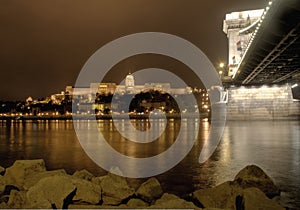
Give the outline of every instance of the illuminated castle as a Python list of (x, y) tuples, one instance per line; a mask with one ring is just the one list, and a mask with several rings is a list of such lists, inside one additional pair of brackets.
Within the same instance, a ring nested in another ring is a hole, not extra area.
[(118, 85), (115, 83), (92, 83), (91, 82), (90, 87), (86, 87), (76, 88), (76, 92), (72, 86), (67, 86), (66, 88), (66, 92), (74, 96), (77, 95), (89, 95), (95, 93), (107, 95), (112, 94), (136, 94), (141, 92), (142, 91), (152, 90), (166, 92), (173, 94), (191, 94), (193, 91), (191, 87), (179, 88), (171, 88), (171, 87), (170, 83), (146, 83), (143, 85), (135, 85), (135, 80), (134, 75), (129, 73), (125, 78), (125, 85)]

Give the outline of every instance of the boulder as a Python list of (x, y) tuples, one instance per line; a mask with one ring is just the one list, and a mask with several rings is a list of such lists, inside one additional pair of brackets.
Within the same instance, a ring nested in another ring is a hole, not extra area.
[(207, 208), (212, 208), (231, 209), (235, 209), (236, 197), (242, 195), (242, 190), (244, 190), (234, 183), (234, 182), (229, 181), (215, 187), (206, 189), (201, 189), (194, 192), (192, 196), (198, 202), (204, 207)]
[(129, 186), (125, 178), (111, 173), (110, 172), (107, 176), (103, 177), (101, 181), (102, 195), (103, 204), (106, 205), (117, 205), (121, 204), (124, 200), (128, 198), (134, 194), (134, 189)]
[(262, 191), (269, 197), (271, 198), (275, 196), (280, 194), (280, 192), (278, 188), (274, 183), (272, 179), (260, 168), (258, 166), (252, 165), (248, 165), (238, 173), (235, 177), (234, 181), (240, 185), (243, 188), (255, 187), (258, 188)]
[(94, 175), (88, 171), (84, 169), (83, 170), (77, 171), (73, 174), (73, 176), (78, 178), (88, 180), (86, 181), (91, 181), (94, 177)]
[(127, 202), (127, 207), (135, 209), (140, 208), (147, 207), (148, 205), (147, 203), (142, 200), (135, 198), (131, 199)]
[(145, 182), (141, 184), (141, 185), (136, 192), (136, 196), (149, 203), (159, 198), (163, 195), (163, 191), (161, 186), (159, 182), (156, 178), (150, 178)]
[(78, 201), (87, 203), (92, 204), (97, 204), (100, 202), (101, 198), (101, 187), (98, 185), (86, 180), (77, 178), (72, 178), (72, 182), (76, 187), (76, 194), (73, 199), (74, 201)]
[(44, 160), (40, 159), (35, 159), (37, 160), (19, 160), (15, 161), (13, 165), (11, 167), (7, 168), (4, 176), (6, 183), (12, 185), (22, 188), (24, 184), (26, 177), (33, 174), (46, 171), (45, 164)]
[(23, 188), (26, 190), (27, 190), (34, 185), (39, 181), (44, 178), (53, 176), (58, 175), (67, 175), (66, 171), (63, 169), (58, 169), (60, 170), (46, 171), (40, 172), (32, 174), (29, 175), (25, 177), (24, 182)]
[(4, 168), (0, 166), (0, 175), (4, 175), (5, 172), (5, 168)]
[(48, 177), (42, 179), (32, 187), (28, 191), (26, 194), (27, 208), (66, 208), (65, 204), (75, 195), (76, 190), (76, 186), (72, 183), (72, 179), (67, 176), (57, 175), (54, 176)]
[(173, 194), (165, 193), (161, 196), (161, 198), (155, 201), (155, 204), (160, 204), (170, 200), (175, 200), (180, 199), (179, 197)]
[(200, 208), (196, 206), (191, 202), (189, 202), (174, 195), (166, 193), (164, 193), (161, 197), (160, 199), (156, 200), (154, 205), (150, 206), (150, 208), (161, 209), (173, 208), (176, 209), (180, 208), (181, 209), (200, 209)]
[(23, 191), (12, 190), (9, 196), (9, 199), (7, 203), (8, 207), (14, 209), (24, 209), (26, 204), (26, 193), (27, 192)]
[(283, 210), (285, 209), (273, 200), (269, 199), (262, 191), (257, 188), (248, 188), (243, 190), (243, 194), (242, 209), (249, 210), (255, 210), (259, 209), (268, 210)]

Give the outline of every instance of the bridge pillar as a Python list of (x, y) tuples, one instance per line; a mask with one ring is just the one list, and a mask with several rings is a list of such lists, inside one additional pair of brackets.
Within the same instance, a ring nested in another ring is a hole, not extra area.
[(287, 85), (281, 86), (270, 86), (254, 87), (230, 87), (228, 90), (227, 117), (228, 120), (269, 120), (292, 119), (300, 119), (300, 100), (294, 100), (292, 95), (291, 86)]

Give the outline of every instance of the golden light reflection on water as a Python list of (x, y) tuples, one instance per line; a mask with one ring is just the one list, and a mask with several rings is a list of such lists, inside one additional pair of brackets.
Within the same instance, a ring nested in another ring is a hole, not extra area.
[[(127, 156), (140, 158), (141, 157), (148, 157), (153, 156), (159, 154), (163, 152), (171, 146), (175, 140), (178, 134), (179, 130), (174, 128), (180, 128), (180, 123), (176, 121), (176, 126), (174, 121), (168, 121), (167, 125), (166, 132), (163, 132), (161, 136), (156, 140), (150, 143), (144, 144), (131, 141), (123, 137), (117, 130), (112, 123), (119, 123), (118, 127), (121, 128), (121, 131), (127, 131), (128, 124), (123, 120), (115, 120), (117, 121), (107, 123), (107, 121), (102, 122), (98, 123), (98, 127), (100, 131), (103, 135), (107, 142), (117, 151)], [(137, 120), (133, 119), (135, 120), (131, 120), (131, 124), (137, 129), (141, 131), (146, 131), (152, 126), (156, 126), (155, 129), (163, 129), (165, 121), (156, 121), (156, 123), (151, 124), (151, 121), (147, 120)], [(150, 134), (145, 133), (149, 136)], [(109, 130), (111, 132), (106, 132)]]

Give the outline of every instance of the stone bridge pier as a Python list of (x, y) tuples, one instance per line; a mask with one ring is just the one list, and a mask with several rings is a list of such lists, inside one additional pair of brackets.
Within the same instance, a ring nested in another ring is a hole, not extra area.
[(237, 87), (231, 86), (227, 92), (228, 96), (227, 107), (227, 119), (230, 120), (293, 120), (300, 119), (300, 100), (293, 99), (292, 89), (290, 85), (275, 85), (273, 86), (265, 86), (257, 87), (243, 86)]

